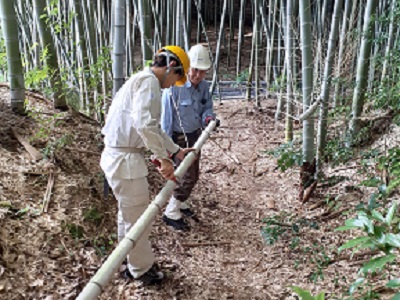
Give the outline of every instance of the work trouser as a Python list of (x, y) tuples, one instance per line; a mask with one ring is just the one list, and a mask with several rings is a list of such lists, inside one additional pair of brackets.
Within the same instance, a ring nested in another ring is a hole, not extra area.
[[(200, 168), (200, 151), (197, 157), (187, 171), (179, 181), (179, 182), (174, 190), (173, 195), (176, 199), (182, 202), (186, 201), (189, 197), (193, 189), (199, 178)], [(172, 136), (173, 141), (182, 148), (193, 147), (193, 146), (201, 134), (201, 130), (200, 129), (194, 132), (186, 134), (187, 142), (184, 134), (174, 132)], [(177, 167), (178, 167), (182, 161), (175, 157), (174, 162)]]
[[(108, 182), (113, 191), (115, 196), (118, 201), (118, 240), (121, 241), (149, 205), (150, 201), (147, 177), (142, 177), (134, 179), (115, 179), (107, 177)], [(141, 238), (137, 242), (134, 248), (128, 253), (128, 268), (134, 278), (138, 278), (150, 269), (153, 264), (155, 259), (149, 239), (149, 235), (151, 231), (151, 225), (145, 231)]]

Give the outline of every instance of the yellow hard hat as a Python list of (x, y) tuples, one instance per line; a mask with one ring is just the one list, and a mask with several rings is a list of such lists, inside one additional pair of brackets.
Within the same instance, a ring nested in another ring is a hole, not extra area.
[(187, 80), (187, 76), (186, 75), (190, 66), (190, 62), (189, 58), (187, 54), (181, 47), (172, 45), (168, 45), (161, 48), (157, 53), (160, 53), (164, 51), (168, 51), (172, 53), (178, 58), (183, 69), (183, 74), (182, 78), (178, 80), (175, 84), (177, 86), (183, 86)]

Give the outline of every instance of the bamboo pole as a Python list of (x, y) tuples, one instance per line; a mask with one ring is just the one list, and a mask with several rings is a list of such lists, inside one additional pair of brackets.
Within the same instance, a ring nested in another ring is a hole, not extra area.
[(293, 78), (292, 77), (292, 61), (293, 63), (292, 52), (293, 43), (292, 40), (292, 0), (287, 0), (286, 9), (286, 33), (285, 35), (286, 39), (286, 43), (285, 48), (286, 46), (285, 57), (287, 74), (286, 89), (287, 87), (286, 94), (287, 92), (286, 107), (285, 128), (285, 142), (291, 142), (293, 139), (293, 121), (291, 115), (293, 114), (292, 91)]
[[(300, 31), (302, 47), (302, 77), (303, 111), (307, 111), (311, 104), (313, 85), (313, 67), (312, 52), (311, 15), (310, 0), (301, 0), (299, 8), (300, 22), (301, 24)], [(314, 123), (312, 119), (306, 120), (303, 121), (303, 161), (310, 163), (314, 157)]]
[(259, 43), (260, 31), (260, 19), (259, 4), (259, 0), (255, 0), (254, 3), (254, 23), (255, 28), (254, 32), (253, 39), (255, 39), (254, 43), (255, 48), (254, 59), (255, 63), (254, 67), (255, 93), (255, 107), (260, 108), (261, 108), (261, 106), (259, 94), (260, 85), (259, 72), (259, 47), (260, 41)]
[(220, 51), (224, 27), (225, 18), (227, 10), (227, 0), (224, 0), (220, 24), (220, 28), (218, 38), (216, 49), (216, 54), (214, 62), (214, 66), (212, 83), (210, 88), (210, 92), (212, 95), (214, 91), (217, 84), (218, 78), (218, 73), (220, 58)]
[(114, 9), (114, 22), (115, 30), (114, 28), (113, 47), (113, 61), (112, 68), (114, 76), (113, 83), (113, 95), (114, 97), (124, 82), (124, 76), (123, 67), (125, 52), (124, 44), (125, 32), (126, 21), (125, 16), (125, 11), (126, 7), (123, 0), (119, 0), (114, 3), (115, 6)]
[(343, 16), (342, 25), (339, 42), (339, 47), (337, 60), (337, 64), (336, 68), (335, 75), (336, 80), (334, 86), (333, 99), (332, 106), (334, 107), (338, 106), (339, 100), (339, 88), (340, 86), (339, 79), (341, 75), (341, 71), (344, 51), (345, 47), (345, 42), (348, 25), (348, 20), (351, 6), (351, 2), (347, 1), (345, 3), (345, 10)]
[(384, 54), (384, 60), (382, 68), (381, 80), (381, 84), (384, 81), (387, 75), (390, 52), (392, 48), (394, 33), (393, 35), (394, 29), (394, 21), (396, 9), (396, 3), (399, 3), (394, 0), (392, 0), (390, 10), (390, 21), (388, 31), (388, 38)]
[(326, 144), (327, 136), (328, 112), (329, 94), (331, 83), (333, 63), (334, 58), (339, 29), (339, 19), (341, 15), (343, 0), (337, 0), (335, 3), (334, 12), (331, 25), (331, 30), (328, 43), (328, 47), (325, 64), (324, 72), (322, 80), (321, 102), (318, 127), (317, 140), (317, 165), (320, 165), (321, 161), (319, 160), (322, 158)]
[(245, 13), (245, 0), (241, 0), (240, 3), (239, 21), (238, 36), (238, 45), (236, 63), (236, 76), (238, 77), (240, 73), (241, 67), (241, 53), (243, 41), (243, 32)]
[[(132, 248), (134, 248), (137, 242), (151, 223), (156, 215), (166, 203), (177, 184), (173, 181), (169, 180), (161, 191), (151, 203), (142, 215), (133, 226), (122, 241), (121, 241), (95, 275), (89, 282), (78, 296), (77, 300), (88, 300), (95, 299), (101, 294), (105, 287), (119, 267)], [(181, 178), (196, 158), (197, 154), (217, 124), (212, 120), (194, 145), (195, 151), (188, 154), (175, 172), (176, 178)]]
[(7, 57), (8, 77), (10, 84), (10, 103), (13, 110), (22, 115), (25, 113), (24, 105), (25, 95), (25, 86), (22, 63), (19, 47), (18, 38), (18, 26), (15, 12), (13, 2), (5, 0), (0, 0), (0, 11), (1, 25), (3, 32)]
[(359, 52), (359, 56), (357, 60), (356, 86), (355, 86), (353, 94), (352, 107), (352, 118), (349, 125), (350, 137), (350, 141), (346, 142), (348, 146), (353, 145), (353, 140), (360, 129), (360, 117), (363, 111), (365, 94), (366, 90), (368, 73), (369, 65), (370, 61), (372, 40), (373, 32), (371, 31), (372, 25), (372, 15), (375, 13), (378, 2), (377, 0), (368, 0), (364, 14), (364, 21), (362, 39), (361, 46)]

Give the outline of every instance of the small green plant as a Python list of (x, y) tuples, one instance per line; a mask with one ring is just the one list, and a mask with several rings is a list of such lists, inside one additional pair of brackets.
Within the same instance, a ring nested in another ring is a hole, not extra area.
[(278, 168), (283, 172), (290, 168), (294, 166), (294, 165), (301, 166), (303, 162), (303, 158), (302, 151), (300, 148), (295, 148), (292, 142), (282, 144), (277, 148), (273, 150), (267, 151), (267, 154), (274, 156), (277, 160)]
[(239, 84), (240, 84), (245, 81), (246, 81), (249, 75), (249, 71), (250, 70), (246, 69), (240, 73), (239, 74), (236, 78), (236, 82)]
[[(283, 215), (279, 215), (266, 218), (262, 222), (267, 224), (262, 228), (261, 233), (265, 241), (268, 245), (272, 245), (276, 243), (282, 235), (288, 232), (298, 234), (303, 227), (308, 226), (315, 229), (318, 229), (318, 224), (312, 221), (303, 218), (296, 220), (291, 223), (287, 221), (285, 222), (281, 221), (284, 219), (288, 220), (288, 216), (285, 214), (281, 214)], [(294, 248), (300, 243), (300, 239), (296, 239), (291, 241)]]
[(328, 266), (331, 261), (331, 260), (327, 255), (325, 251), (321, 245), (322, 250), (321, 252), (317, 252), (310, 258), (310, 262), (314, 264), (316, 269), (311, 273), (309, 278), (311, 282), (312, 282), (316, 283), (319, 279), (324, 280), (324, 276), (323, 269)]
[(325, 300), (325, 294), (326, 293), (322, 292), (315, 296), (312, 296), (310, 292), (299, 287), (295, 286), (291, 286), (291, 289), (299, 296), (301, 300)]
[(90, 221), (97, 225), (99, 225), (101, 222), (103, 218), (103, 215), (96, 209), (98, 208), (92, 208), (84, 212), (83, 217), (84, 220), (86, 221)]
[(264, 222), (268, 223), (266, 224), (268, 225), (264, 226), (261, 233), (267, 245), (272, 245), (276, 243), (279, 239), (280, 236), (287, 232), (288, 228), (275, 223), (275, 222), (270, 219), (264, 220)]
[(338, 139), (332, 139), (328, 141), (324, 151), (324, 156), (325, 160), (329, 161), (332, 167), (337, 166), (346, 162), (352, 158), (353, 158), (354, 154), (354, 149), (350, 148), (345, 145), (345, 141)]
[(100, 236), (93, 239), (91, 243), (95, 249), (97, 254), (101, 256), (103, 256), (107, 255), (110, 250), (111, 250), (117, 239), (116, 233), (115, 235), (114, 233), (107, 237), (105, 236)]
[(287, 80), (286, 76), (282, 75), (281, 75), (273, 82), (269, 90), (272, 91), (279, 92), (282, 88), (286, 87), (286, 84)]
[(46, 146), (43, 150), (43, 155), (47, 158), (51, 158), (56, 150), (60, 149), (66, 146), (72, 142), (72, 136), (70, 135), (63, 135), (63, 136), (53, 141), (49, 141)]
[[(353, 249), (353, 253), (363, 249), (380, 250), (382, 254), (379, 256), (371, 259), (361, 267), (358, 273), (359, 277), (352, 285), (349, 291), (351, 296), (359, 287), (369, 283), (366, 280), (367, 275), (385, 271), (391, 263), (395, 260), (397, 256), (393, 251), (400, 249), (400, 220), (396, 214), (397, 206), (395, 202), (387, 211), (385, 215), (376, 209), (376, 205), (374, 201), (370, 201), (369, 206), (370, 210), (365, 208), (358, 212), (357, 218), (345, 220), (345, 226), (337, 227), (335, 231), (344, 231), (356, 229), (360, 230), (365, 234), (348, 241), (339, 248), (339, 252), (348, 249)], [(375, 299), (375, 294), (370, 287), (364, 294), (365, 299)], [(394, 288), (394, 283), (392, 280), (391, 284)]]
[(72, 223), (67, 223), (66, 222), (65, 227), (71, 236), (72, 238), (76, 239), (80, 239), (84, 237), (84, 231), (83, 226)]

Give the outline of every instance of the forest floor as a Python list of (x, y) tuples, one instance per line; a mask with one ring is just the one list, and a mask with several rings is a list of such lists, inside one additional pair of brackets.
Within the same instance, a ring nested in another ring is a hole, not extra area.
[[(134, 282), (127, 282), (116, 275), (100, 298), (105, 299), (182, 299), (238, 299), (297, 299), (289, 286), (299, 286), (314, 293), (326, 291), (329, 299), (338, 299), (356, 278), (360, 264), (372, 255), (367, 253), (349, 258), (349, 252), (337, 253), (338, 247), (348, 240), (350, 235), (332, 231), (342, 225), (354, 207), (369, 196), (368, 191), (356, 186), (362, 178), (356, 172), (354, 161), (334, 169), (326, 167), (325, 176), (347, 176), (345, 180), (330, 188), (320, 184), (309, 202), (302, 204), (298, 199), (299, 172), (296, 166), (283, 173), (277, 167), (277, 160), (265, 151), (277, 148), (284, 140), (284, 131), (281, 125), (276, 128), (273, 119), (275, 104), (273, 100), (263, 100), (262, 111), (257, 111), (246, 101), (222, 101), (214, 104), (222, 125), (207, 141), (202, 151), (200, 180), (190, 200), (200, 220), (198, 223), (191, 221), (192, 229), (186, 233), (175, 232), (161, 222), (161, 215), (157, 216), (153, 228), (151, 238), (157, 260), (167, 277), (165, 283), (158, 287), (145, 288)], [(79, 114), (67, 112), (55, 114), (48, 102), (28, 95), (30, 114), (25, 117), (17, 116), (3, 103), (0, 108), (0, 222), (0, 299), (35, 299), (58, 300), (75, 299), (115, 246), (116, 238), (116, 202), (112, 195), (106, 201), (103, 197), (102, 175), (99, 165), (102, 141), (99, 124)], [(37, 149), (46, 149), (47, 158), (34, 161), (12, 132), (12, 128)], [(150, 163), (152, 195), (156, 195), (164, 183)], [(1, 88), (0, 99), (8, 99), (8, 89)], [(47, 212), (43, 211), (43, 198), (48, 198)]]

